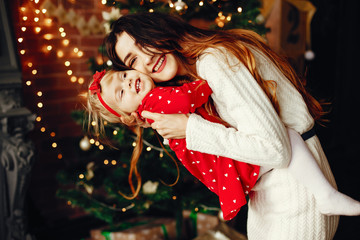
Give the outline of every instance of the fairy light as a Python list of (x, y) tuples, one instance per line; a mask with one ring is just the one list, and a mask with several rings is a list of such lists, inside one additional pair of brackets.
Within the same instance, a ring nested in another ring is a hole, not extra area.
[(37, 18), (36, 16), (34, 19), (35, 22), (38, 22), (39, 20), (38, 16)]
[(33, 83), (29, 80), (27, 82), (26, 80), (26, 85), (29, 86)]
[(116, 160), (112, 160), (111, 163), (112, 165), (116, 165), (117, 163), (117, 161)]
[(147, 151), (151, 151), (151, 147), (147, 147), (146, 149)]
[(51, 137), (55, 137), (56, 136), (55, 132), (51, 132), (50, 135)]
[(105, 159), (104, 161), (104, 165), (108, 165), (109, 164), (109, 160)]
[(41, 132), (45, 132), (46, 130), (46, 128), (45, 127), (41, 127), (40, 130)]
[(61, 34), (61, 37), (65, 37), (66, 35), (66, 33), (65, 32), (61, 32), (60, 36)]
[(33, 71), (32, 69), (32, 74), (35, 75), (37, 74), (37, 70), (35, 68)]
[(24, 39), (22, 38), (18, 38), (18, 42), (21, 43), (22, 43)]
[(202, 2), (201, 0), (199, 3), (199, 6), (203, 6), (204, 4), (203, 0)]
[(36, 27), (35, 30), (36, 33), (39, 33), (41, 31), (41, 27)]
[(24, 20), (22, 21), (27, 21), (28, 17), (26, 16), (25, 15), (22, 19)]
[(95, 141), (95, 146), (99, 146), (100, 144), (100, 142), (99, 141)]
[(22, 49), (21, 51), (20, 49), (20, 54), (23, 55), (24, 55), (26, 51)]
[(63, 51), (59, 50), (57, 52), (57, 56), (60, 58), (62, 58), (64, 55)]
[(37, 116), (35, 120), (38, 122), (40, 122), (41, 121), (41, 117), (39, 116)]
[(116, 131), (115, 129), (113, 132), (113, 135), (117, 135), (118, 133), (117, 129)]
[(84, 84), (85, 81), (84, 78), (80, 77), (78, 80), (79, 85), (80, 84)]
[(45, 48), (49, 51), (53, 50), (52, 49), (52, 46), (50, 45), (49, 45)]
[(70, 67), (70, 61), (65, 61), (64, 65), (68, 67), (69, 65)]
[(73, 76), (70, 78), (71, 82), (75, 83), (77, 81), (77, 77), (75, 76)]
[(99, 150), (103, 150), (104, 148), (104, 146), (103, 145), (99, 145)]
[(241, 13), (243, 9), (241, 8), (243, 7), (238, 7), (237, 9), (238, 13)]
[(81, 51), (80, 51), (77, 53), (78, 57), (82, 57), (83, 56), (83, 52)]
[(64, 39), (62, 42), (64, 46), (68, 46), (70, 41), (68, 39)]
[(30, 62), (26, 65), (30, 68), (34, 65), (32, 64), (34, 63)]
[(21, 31), (25, 32), (26, 31), (26, 27), (21, 27)]
[(43, 95), (42, 91), (38, 91), (37, 94), (37, 96), (41, 97)]
[(95, 140), (93, 139), (91, 139), (89, 140), (90, 144), (94, 144), (95, 142)]
[(52, 19), (50, 18), (46, 18), (44, 21), (45, 26), (49, 26), (48, 27), (52, 25)]
[(53, 142), (52, 145), (53, 148), (57, 148), (57, 143), (55, 142)]
[(63, 155), (59, 153), (57, 156), (57, 157), (59, 160), (63, 158)]
[(53, 39), (53, 35), (51, 34), (46, 34), (43, 36), (45, 40), (49, 40)]
[(84, 179), (85, 175), (84, 177), (84, 174), (79, 174), (78, 178), (79, 176), (79, 179)]
[(44, 106), (42, 102), (40, 102), (37, 104), (38, 108), (42, 108)]

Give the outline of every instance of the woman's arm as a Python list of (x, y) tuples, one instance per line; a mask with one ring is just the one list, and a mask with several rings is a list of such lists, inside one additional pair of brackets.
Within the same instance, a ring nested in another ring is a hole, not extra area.
[[(232, 55), (225, 56), (217, 49), (214, 53), (204, 55), (199, 61), (197, 66), (198, 73), (200, 77), (207, 80), (213, 92), (212, 96), (217, 110), (221, 118), (229, 123), (234, 128), (227, 128), (221, 124), (213, 123), (206, 120), (195, 114), (191, 114), (187, 123), (186, 134), (187, 148), (193, 150), (211, 154), (220, 155), (244, 162), (259, 165), (279, 168), (288, 166), (291, 156), (291, 150), (288, 136), (284, 125), (272, 105), (269, 99), (247, 69), (242, 64), (238, 64), (238, 60)], [(232, 66), (237, 66), (230, 69), (228, 63)]]

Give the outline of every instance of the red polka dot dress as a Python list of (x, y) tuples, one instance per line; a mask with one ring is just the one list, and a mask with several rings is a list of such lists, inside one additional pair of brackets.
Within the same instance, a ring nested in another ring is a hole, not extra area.
[[(219, 196), (220, 205), (225, 220), (229, 220), (236, 216), (242, 206), (246, 204), (246, 196), (255, 184), (258, 178), (259, 170), (259, 166), (245, 163), (228, 158), (189, 150), (186, 147), (186, 139), (169, 139), (169, 147), (175, 152), (180, 161), (188, 170), (192, 174), (204, 184), (212, 191)], [(212, 91), (205, 80), (198, 80), (178, 87), (158, 87), (149, 92), (142, 102), (138, 110), (139, 114), (145, 110), (164, 114), (185, 113), (195, 113), (212, 122), (220, 123), (219, 119), (208, 114), (203, 105), (207, 102)], [(147, 119), (148, 122), (152, 123), (152, 119)], [(216, 113), (214, 108), (211, 109)]]

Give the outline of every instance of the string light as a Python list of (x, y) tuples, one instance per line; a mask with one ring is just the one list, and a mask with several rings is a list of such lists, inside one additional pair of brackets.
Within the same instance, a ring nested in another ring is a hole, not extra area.
[(64, 39), (62, 42), (64, 46), (68, 46), (70, 41), (68, 39)]

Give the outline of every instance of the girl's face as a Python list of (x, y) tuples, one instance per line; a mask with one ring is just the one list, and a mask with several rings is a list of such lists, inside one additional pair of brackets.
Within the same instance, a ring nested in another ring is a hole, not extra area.
[(116, 72), (106, 81), (104, 81), (104, 87), (102, 87), (102, 96), (105, 102), (115, 110), (119, 110), (129, 114), (136, 111), (141, 103), (144, 97), (156, 86), (150, 77), (137, 71), (133, 70), (129, 70), (127, 71), (122, 71)]
[[(142, 47), (137, 45), (134, 39), (126, 32), (123, 32), (117, 36), (117, 42), (115, 46), (115, 51), (119, 58), (125, 65), (129, 67), (137, 70), (148, 75), (156, 82), (169, 81), (177, 75), (185, 75), (186, 71), (184, 67), (179, 63), (173, 54), (164, 54), (160, 52), (155, 54), (147, 51)], [(149, 49), (153, 52), (157, 51), (154, 49)]]

